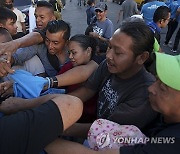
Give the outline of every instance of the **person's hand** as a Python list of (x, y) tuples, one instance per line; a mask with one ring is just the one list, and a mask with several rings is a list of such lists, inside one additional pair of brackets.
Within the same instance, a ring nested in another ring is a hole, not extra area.
[(8, 61), (5, 59), (1, 59), (1, 56), (0, 58), (0, 77), (4, 77), (7, 76), (8, 73), (14, 73), (14, 71), (15, 70), (11, 69), (11, 64), (6, 62)]
[(13, 94), (13, 82), (9, 81), (4, 81), (6, 82), (0, 83), (0, 94), (2, 97), (6, 97), (8, 95)]
[(16, 43), (17, 42), (11, 41), (10, 42), (2, 43), (0, 43), (0, 56), (5, 55), (7, 56), (7, 63), (10, 63), (12, 54), (13, 53), (18, 49), (18, 47)]

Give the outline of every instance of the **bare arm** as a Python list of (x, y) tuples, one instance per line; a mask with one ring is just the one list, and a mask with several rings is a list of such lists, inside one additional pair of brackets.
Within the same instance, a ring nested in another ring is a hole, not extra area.
[(84, 102), (85, 102), (95, 95), (96, 92), (92, 90), (82, 86), (83, 87), (81, 87), (74, 91), (68, 94), (75, 96), (79, 98)]
[(74, 124), (63, 133), (63, 135), (67, 136), (71, 136), (75, 137), (82, 138), (86, 139), (87, 137), (88, 132), (92, 124), (90, 123), (76, 123)]
[(95, 61), (91, 60), (88, 64), (75, 67), (60, 75), (56, 76), (58, 80), (58, 84), (59, 88), (61, 86), (65, 86), (81, 83), (87, 80), (90, 75), (97, 69), (98, 65)]
[(62, 95), (64, 94), (60, 95), (59, 96), (54, 98), (55, 99), (52, 99), (55, 103), (59, 109), (62, 117), (64, 129), (65, 130), (71, 126), (73, 124), (81, 117), (83, 109), (83, 105), (82, 101), (78, 98), (73, 96), (67, 95)]
[(10, 62), (12, 53), (16, 51), (19, 48), (30, 46), (36, 44), (43, 42), (43, 39), (41, 35), (39, 35), (41, 34), (37, 32), (33, 32), (31, 33), (30, 33), (26, 35), (25, 36), (15, 40), (9, 42), (3, 43), (0, 44), (0, 55), (7, 54), (7, 61)]
[(48, 154), (57, 154), (61, 153), (66, 154), (73, 154), (71, 153), (76, 154), (120, 154), (119, 149), (112, 149), (100, 151), (95, 151), (84, 146), (78, 143), (64, 140), (60, 139), (58, 139), (56, 140), (47, 146), (46, 147), (45, 149)]
[(6, 114), (10, 114), (23, 110), (28, 109), (32, 109), (30, 108), (36, 107), (46, 102), (47, 101), (56, 97), (60, 95), (53, 94), (53, 95), (48, 94), (50, 95), (47, 95), (36, 98), (32, 99), (26, 99), (15, 97), (11, 97), (7, 99), (0, 104), (0, 111)]

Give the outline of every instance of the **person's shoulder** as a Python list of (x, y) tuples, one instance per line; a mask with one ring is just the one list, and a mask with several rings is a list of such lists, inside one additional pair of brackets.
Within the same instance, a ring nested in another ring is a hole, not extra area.
[(131, 81), (136, 83), (136, 85), (143, 86), (141, 85), (145, 86), (144, 85), (148, 86), (152, 84), (154, 81), (155, 83), (155, 78), (152, 74), (145, 70), (147, 69), (143, 68), (145, 67), (141, 68), (142, 69), (138, 72), (132, 77), (131, 77), (130, 81), (131, 79)]
[(14, 8), (13, 12), (14, 11), (18, 13), (22, 13), (19, 9), (15, 8)]
[(175, 137), (180, 138), (180, 132), (179, 134), (180, 127), (180, 123), (177, 123), (173, 124), (167, 125), (167, 127), (160, 132), (159, 131), (158, 136), (168, 136), (166, 135), (171, 136)]
[(113, 24), (111, 20), (108, 18), (106, 18), (105, 22), (108, 24)]
[(90, 11), (95, 12), (95, 8), (91, 6), (90, 9)]
[(103, 68), (101, 69), (104, 70), (104, 71), (109, 69), (107, 67), (107, 63), (106, 59), (104, 60), (100, 63), (99, 68)]
[(99, 66), (101, 62), (105, 60), (106, 56), (104, 55), (93, 55), (92, 60), (98, 64)]
[(160, 6), (167, 6), (164, 2), (158, 1), (154, 1), (154, 3)]
[(38, 32), (45, 41), (46, 35), (46, 28), (42, 30), (36, 28), (32, 31), (34, 32)]
[(141, 74), (142, 72), (142, 77), (143, 81), (153, 83), (151, 82), (155, 82), (155, 78), (153, 74), (152, 76), (152, 73), (148, 72), (143, 66), (142, 70)]

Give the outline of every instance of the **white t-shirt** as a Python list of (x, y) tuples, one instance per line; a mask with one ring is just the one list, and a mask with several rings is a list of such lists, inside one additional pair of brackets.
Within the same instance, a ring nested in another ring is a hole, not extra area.
[(25, 22), (25, 17), (24, 17), (22, 12), (16, 8), (15, 9), (14, 7), (13, 12), (16, 14), (17, 18), (16, 24), (18, 28), (17, 27), (17, 32), (23, 32), (21, 23), (24, 22)]
[(36, 20), (34, 14), (35, 11), (35, 7), (31, 6), (29, 9), (29, 32), (32, 32), (33, 30), (36, 26)]

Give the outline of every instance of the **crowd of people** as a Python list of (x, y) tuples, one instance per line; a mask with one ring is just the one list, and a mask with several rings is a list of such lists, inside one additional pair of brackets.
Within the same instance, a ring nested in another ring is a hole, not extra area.
[[(180, 55), (173, 56), (164, 53), (159, 44), (160, 42), (161, 29), (168, 25), (168, 30), (166, 38), (165, 45), (169, 43), (171, 37), (177, 26), (177, 21), (179, 10), (179, 4), (171, 3), (167, 6), (164, 2), (155, 1), (151, 1), (144, 4), (140, 12), (137, 8), (137, 4), (132, 0), (125, 0), (120, 7), (120, 11), (118, 17), (123, 13), (123, 20), (119, 28), (115, 30), (112, 21), (107, 18), (108, 11), (108, 5), (104, 2), (98, 2), (91, 0), (87, 1), (87, 28), (84, 34), (76, 34), (71, 37), (71, 26), (62, 17), (59, 10), (52, 4), (61, 5), (63, 8), (63, 3), (55, 1), (37, 1), (33, 7), (35, 7), (34, 14), (36, 22), (36, 28), (31, 32), (27, 34), (24, 29), (24, 20), (21, 20), (16, 13), (17, 9), (13, 7), (13, 0), (1, 0), (0, 13), (0, 122), (0, 153), (5, 154), (17, 153), (18, 154), (57, 154), (61, 153), (94, 154), (120, 154), (147, 153), (160, 154), (179, 153), (180, 133), (179, 134), (180, 122)], [(178, 33), (177, 38), (174, 50), (177, 50), (178, 42)], [(141, 12), (143, 17), (132, 16)], [(16, 31), (21, 23), (21, 31)], [(173, 5), (176, 6), (173, 11)]]

